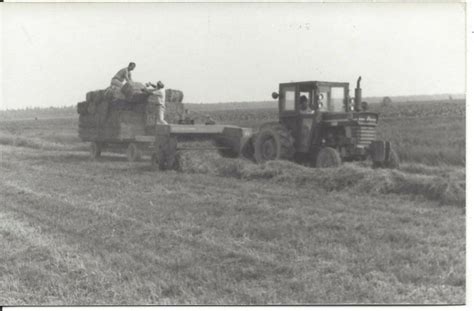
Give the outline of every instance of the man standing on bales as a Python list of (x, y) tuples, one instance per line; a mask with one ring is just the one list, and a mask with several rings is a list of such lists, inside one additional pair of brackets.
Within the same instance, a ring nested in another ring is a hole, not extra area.
[(158, 107), (158, 119), (156, 123), (159, 124), (169, 124), (164, 120), (165, 102), (165, 97), (164, 84), (160, 81), (158, 81), (155, 86), (151, 83), (147, 83), (146, 86), (151, 88), (147, 88), (143, 89), (143, 90), (151, 95), (148, 98), (148, 102)]
[(122, 87), (124, 83), (132, 81), (131, 75), (131, 71), (133, 71), (136, 66), (135, 62), (130, 62), (128, 66), (128, 67), (122, 69), (118, 71), (112, 79), (111, 82), (111, 86), (120, 88)]

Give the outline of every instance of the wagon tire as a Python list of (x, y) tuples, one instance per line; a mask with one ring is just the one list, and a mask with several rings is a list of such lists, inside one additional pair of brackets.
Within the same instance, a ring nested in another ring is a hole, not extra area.
[(130, 143), (127, 148), (126, 153), (127, 158), (129, 162), (135, 162), (140, 160), (142, 155), (142, 152), (138, 144), (134, 143)]
[(177, 152), (171, 152), (162, 149), (156, 152), (153, 152), (151, 156), (151, 165), (153, 169), (157, 169), (162, 171), (169, 170), (179, 170), (180, 168), (180, 162), (181, 155)]
[(90, 147), (90, 157), (93, 161), (94, 160), (100, 157), (102, 150), (103, 146), (104, 145), (98, 142), (91, 142)]
[(155, 152), (154, 151), (151, 155), (151, 163), (152, 169), (157, 170), (159, 169), (159, 161), (158, 157), (159, 158), (157, 153)]

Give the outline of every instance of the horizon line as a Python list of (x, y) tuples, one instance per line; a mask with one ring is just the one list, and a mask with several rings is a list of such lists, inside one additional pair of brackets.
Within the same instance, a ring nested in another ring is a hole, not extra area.
[[(436, 96), (434, 97), (447, 96), (455, 96), (462, 97), (459, 99), (466, 99), (466, 93), (436, 93), (432, 94), (417, 94), (405, 95), (385, 96), (381, 95), (377, 96), (371, 96), (363, 97), (368, 99), (373, 98), (379, 98), (388, 97), (392, 98), (411, 97)], [(208, 105), (231, 104), (245, 104), (256, 103), (271, 102), (276, 100), (271, 99), (263, 100), (239, 101), (231, 101), (209, 102), (183, 102), (183, 104), (194, 105)], [(30, 109), (47, 109), (56, 108), (60, 109), (64, 108), (75, 107), (77, 103), (75, 104), (59, 106), (32, 106), (13, 108), (4, 108), (0, 107), (0, 112)]]

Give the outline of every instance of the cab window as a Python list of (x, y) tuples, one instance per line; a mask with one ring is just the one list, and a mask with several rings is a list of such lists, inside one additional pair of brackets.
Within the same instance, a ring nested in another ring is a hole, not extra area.
[(318, 107), (319, 111), (324, 111), (322, 112), (331, 111), (329, 106), (328, 108), (328, 92), (320, 91), (318, 94)]
[(281, 94), (283, 95), (281, 98), (281, 103), (282, 107), (281, 107), (283, 111), (293, 111), (297, 108), (295, 106), (295, 102), (296, 92), (295, 87), (284, 87), (282, 90)]
[(315, 112), (312, 108), (313, 105), (311, 104), (313, 99), (311, 95), (311, 92), (307, 91), (300, 91), (299, 95), (298, 104), (298, 109), (301, 114), (311, 114)]
[(331, 87), (330, 94), (329, 107), (329, 111), (334, 112), (345, 112), (344, 97), (344, 88), (342, 87)]

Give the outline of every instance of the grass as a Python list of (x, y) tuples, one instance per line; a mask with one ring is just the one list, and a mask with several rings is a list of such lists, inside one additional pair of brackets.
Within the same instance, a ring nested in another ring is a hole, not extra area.
[(380, 137), (394, 142), (400, 157), (402, 161), (416, 162), (431, 165), (441, 165), (445, 164), (454, 165), (465, 166), (466, 145), (465, 140), (465, 116), (451, 116), (449, 117), (421, 117), (414, 119), (391, 119), (383, 120), (380, 129)]
[[(406, 154), (400, 171), (373, 170), (365, 166), (349, 164), (337, 169), (318, 170), (278, 161), (260, 165), (238, 160), (223, 159), (213, 152), (185, 152), (181, 158), (181, 171), (159, 172), (151, 170), (149, 162), (127, 163), (123, 155), (107, 154), (99, 161), (89, 161), (83, 144), (76, 137), (76, 120), (61, 119), (0, 122), (0, 299), (1, 305), (62, 304), (254, 304), (429, 303), (465, 303), (465, 170), (462, 157), (441, 153), (435, 158), (424, 159), (423, 154), (430, 154), (429, 145), (422, 149), (414, 148), (424, 136), (433, 143), (430, 148), (446, 150), (455, 139), (462, 141), (465, 137), (459, 122), (464, 116), (442, 115), (429, 121), (409, 122), (402, 118), (381, 123), (382, 135), (390, 135), (400, 141), (413, 135), (419, 137), (399, 146), (401, 151), (412, 148), (418, 155)], [(235, 112), (236, 123), (253, 123), (260, 112), (248, 113), (245, 121)]]
[[(464, 301), (464, 210), (448, 205), (434, 205), (428, 201), (406, 199), (397, 195), (368, 196), (339, 191), (313, 190), (277, 180), (241, 180), (205, 174), (187, 174), (172, 172), (156, 174), (145, 169), (147, 164), (130, 164), (119, 161), (90, 162), (74, 153), (44, 151), (40, 156), (27, 149), (4, 151), (4, 159), (11, 167), (2, 167), (2, 196), (4, 200), (2, 231), (12, 241), (0, 265), (8, 271), (0, 280), (5, 293), (2, 304), (61, 303), (72, 304), (135, 303), (139, 304), (198, 303), (266, 304), (271, 303), (439, 303)], [(16, 278), (17, 286), (6, 288), (12, 278)], [(22, 245), (23, 251), (15, 249), (17, 244)]]

